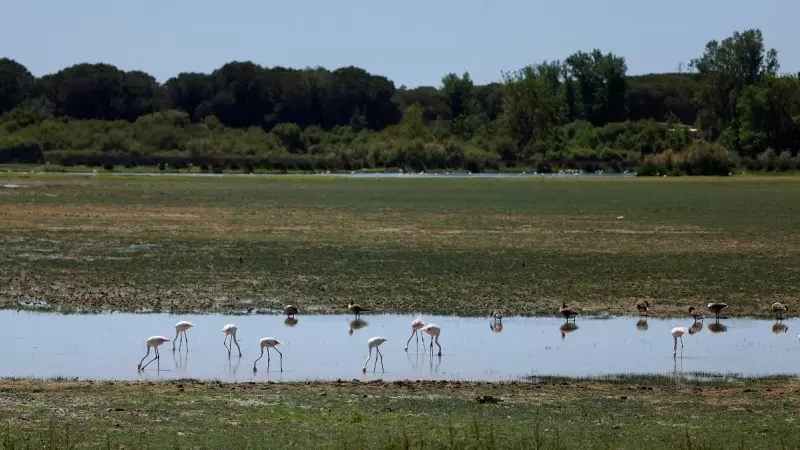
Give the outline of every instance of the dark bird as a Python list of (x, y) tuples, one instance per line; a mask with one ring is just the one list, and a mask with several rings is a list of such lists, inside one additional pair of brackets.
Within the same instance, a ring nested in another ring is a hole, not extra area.
[(243, 263), (243, 259), (240, 255), (239, 257), (239, 260), (240, 264)]
[(705, 315), (694, 307), (692, 305), (688, 310), (689, 314), (693, 317), (695, 321), (702, 320), (704, 319)]
[(712, 302), (707, 305), (707, 310), (712, 313), (715, 314), (717, 320), (719, 317), (720, 312), (728, 307), (728, 304), (724, 303), (716, 303)]
[(294, 317), (294, 315), (298, 313), (298, 308), (293, 305), (287, 305), (284, 310), (285, 315), (288, 317)]
[(568, 322), (570, 318), (573, 318), (573, 322), (575, 317), (579, 312), (575, 310), (568, 308), (566, 302), (563, 302), (561, 308), (559, 308), (559, 312)]
[(642, 300), (637, 301), (636, 306), (637, 310), (639, 311), (640, 315), (645, 315), (645, 316), (649, 315), (649, 309), (650, 303), (646, 300), (642, 299)]
[(788, 307), (782, 303), (776, 302), (774, 303), (773, 303), (771, 307), (773, 311), (776, 315), (776, 320), (782, 320), (784, 317), (784, 313), (788, 311)]
[(351, 301), (348, 305), (348, 310), (352, 313), (358, 318), (362, 312), (369, 311), (369, 309), (362, 308), (361, 306), (352, 302)]
[(490, 312), (489, 317), (493, 318), (496, 320), (502, 320), (503, 316), (503, 312), (501, 309), (495, 308)]

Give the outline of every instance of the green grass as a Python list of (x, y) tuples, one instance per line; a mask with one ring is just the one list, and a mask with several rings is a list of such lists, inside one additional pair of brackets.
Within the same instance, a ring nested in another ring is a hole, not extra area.
[(0, 307), (15, 308), (25, 299), (42, 298), (54, 309), (185, 310), (236, 312), (253, 307), (268, 310), (292, 302), (304, 312), (343, 312), (350, 299), (378, 312), (486, 314), (491, 307), (505, 307), (507, 315), (554, 314), (563, 300), (590, 313), (632, 313), (636, 299), (650, 298), (655, 315), (683, 314), (689, 305), (699, 306), (711, 299), (730, 303), (729, 315), (766, 315), (773, 300), (788, 302), (791, 312), (800, 293), (800, 180), (796, 177), (593, 180), (463, 180), (340, 179), (290, 175), (279, 179), (31, 175), (2, 174), (2, 182), (29, 184), (22, 189), (0, 189), (0, 245)]
[(679, 382), (667, 379), (649, 384), (566, 379), (556, 384), (439, 382), (228, 383), (181, 380), (170, 382), (97, 382), (6, 380), (0, 382), (0, 414), (6, 433), (2, 448), (26, 448), (68, 448), (67, 443), (82, 447), (127, 448), (507, 448), (574, 449), (637, 448), (798, 448), (800, 433), (795, 414), (800, 403), (797, 381), (771, 379), (706, 383)]

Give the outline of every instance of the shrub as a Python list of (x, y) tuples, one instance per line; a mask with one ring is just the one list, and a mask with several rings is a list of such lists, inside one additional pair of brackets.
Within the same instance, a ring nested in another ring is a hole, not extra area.
[(725, 148), (714, 144), (699, 144), (691, 147), (684, 155), (682, 166), (684, 172), (693, 175), (718, 175), (727, 176), (737, 165), (739, 161), (738, 155), (729, 151)]
[(795, 170), (797, 167), (795, 158), (793, 158), (791, 152), (786, 150), (781, 152), (777, 159), (776, 168), (779, 171), (786, 171)]
[(769, 171), (774, 171), (777, 166), (777, 156), (774, 150), (769, 148), (757, 156), (757, 162), (760, 170)]

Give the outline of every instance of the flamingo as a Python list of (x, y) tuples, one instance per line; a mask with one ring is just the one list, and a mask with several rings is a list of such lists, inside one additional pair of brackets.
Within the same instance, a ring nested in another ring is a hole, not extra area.
[(296, 306), (292, 305), (287, 305), (284, 310), (285, 315), (289, 318), (294, 318), (294, 315), (298, 313), (298, 309)]
[(431, 335), (430, 344), (431, 353), (432, 355), (434, 340), (439, 349), (438, 356), (441, 356), (441, 347), (439, 343), (439, 338), (441, 330), (439, 326), (434, 324), (427, 324), (420, 330), (426, 332)]
[[(223, 327), (222, 331), (225, 335), (223, 344), (228, 351), (229, 358), (232, 350), (232, 344), (235, 343), (239, 352), (239, 357), (242, 356), (240, 347), (236, 338), (236, 334), (238, 329), (234, 324), (228, 324)], [(230, 336), (232, 343), (229, 347), (227, 343), (228, 338)]]
[(646, 300), (643, 299), (638, 301), (637, 300), (636, 307), (639, 312), (641, 316), (642, 315), (648, 316), (649, 314), (649, 309), (650, 303)]
[(348, 305), (348, 310), (356, 316), (356, 319), (358, 319), (361, 313), (361, 312), (368, 311), (370, 310), (363, 308), (359, 305), (354, 303), (351, 301)]
[[(188, 339), (186, 336), (186, 330), (195, 326), (193, 323), (186, 321), (180, 321), (175, 324), (176, 334), (175, 339), (179, 341), (179, 348), (180, 350), (182, 340), (185, 340), (187, 345), (187, 352), (188, 350)], [(175, 340), (173, 340), (173, 352), (175, 349)], [(179, 335), (181, 337), (179, 340)]]
[(782, 303), (776, 302), (774, 303), (773, 303), (771, 307), (773, 311), (776, 315), (776, 320), (782, 320), (784, 317), (784, 313), (788, 311), (788, 307)]
[(495, 319), (495, 321), (502, 320), (503, 316), (503, 311), (500, 309), (496, 308), (491, 311), (489, 316)]
[(688, 329), (684, 327), (676, 327), (671, 330), (671, 333), (674, 339), (675, 344), (674, 345), (674, 354), (672, 355), (676, 356), (677, 352), (677, 348), (678, 338), (680, 338), (681, 342), (681, 348), (683, 348), (682, 336), (686, 333), (688, 333)]
[[(418, 331), (426, 325), (420, 314), (420, 316), (419, 316), (411, 322), (411, 327), (412, 332), (404, 349), (407, 353), (408, 349), (408, 345), (411, 339), (416, 335), (419, 342), (420, 334), (417, 334)], [(424, 347), (424, 337), (422, 337), (423, 343)]]
[(366, 371), (366, 366), (371, 357), (373, 347), (376, 351), (376, 359), (374, 365), (373, 371), (375, 370), (379, 356), (381, 363), (382, 367), (382, 371), (385, 371), (384, 366), (382, 360), (382, 355), (379, 349), (380, 345), (387, 341), (387, 338), (380, 336), (376, 336), (368, 339), (368, 344), (369, 354), (367, 359), (366, 359), (362, 368), (362, 372), (365, 373)]
[(283, 372), (282, 365), (282, 353), (277, 349), (277, 345), (283, 344), (282, 342), (274, 338), (270, 337), (265, 337), (260, 340), (261, 356), (254, 361), (253, 369), (253, 373), (257, 371), (256, 365), (257, 361), (263, 358), (265, 348), (267, 349), (268, 363), (268, 369), (269, 371), (270, 358), (269, 351), (270, 347), (280, 354), (280, 371)]
[[(147, 351), (144, 357), (140, 361), (138, 365), (138, 370), (141, 371), (148, 365), (155, 360), (159, 360), (160, 358), (158, 347), (165, 342), (170, 341), (167, 337), (155, 335), (147, 339), (146, 343)], [(150, 353), (152, 347), (154, 351), (155, 357), (142, 367), (142, 363)]]

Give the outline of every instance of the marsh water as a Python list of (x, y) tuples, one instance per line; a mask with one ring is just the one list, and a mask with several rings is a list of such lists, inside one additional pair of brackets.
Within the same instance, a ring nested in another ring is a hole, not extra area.
[[(286, 323), (283, 315), (226, 315), (112, 314), (73, 315), (0, 310), (2, 349), (0, 353), (0, 377), (70, 377), (119, 380), (189, 378), (249, 381), (270, 381), (353, 379), (427, 379), (506, 380), (532, 375), (587, 376), (626, 373), (648, 373), (699, 372), (732, 373), (749, 376), (794, 373), (800, 369), (800, 343), (792, 319), (780, 322), (748, 319), (706, 319), (701, 328), (683, 336), (684, 347), (674, 360), (671, 328), (678, 326), (692, 327), (693, 319), (642, 319), (638, 317), (578, 318), (574, 325), (565, 326), (564, 319), (507, 317), (497, 324), (492, 319), (449, 316), (424, 316), (425, 320), (441, 326), (441, 358), (413, 338), (406, 353), (404, 347), (411, 333), (412, 315), (362, 315), (362, 323), (347, 315), (298, 315), (296, 324)], [(174, 339), (177, 320), (188, 320), (197, 325), (187, 332), (188, 350), (172, 351), (172, 341), (160, 347), (161, 358), (139, 373), (136, 366), (145, 353), (145, 339), (155, 334)], [(268, 336), (282, 340), (283, 372), (279, 371), (278, 354), (273, 352), (268, 372), (266, 355), (259, 363), (257, 373), (252, 373), (253, 362), (259, 354), (259, 339)], [(384, 336), (389, 339), (381, 346), (385, 372), (379, 362), (374, 373), (372, 359), (365, 375), (360, 371), (368, 352), (367, 339), (373, 336)], [(236, 323), (243, 357), (229, 357), (223, 345), (223, 325)]]

